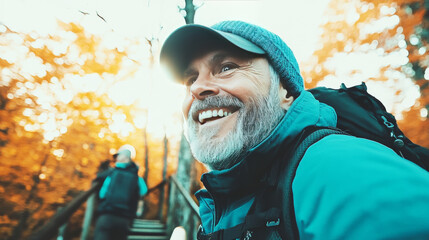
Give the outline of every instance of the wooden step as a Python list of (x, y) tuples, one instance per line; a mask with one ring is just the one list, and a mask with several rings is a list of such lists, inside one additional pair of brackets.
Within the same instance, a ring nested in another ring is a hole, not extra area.
[(128, 240), (169, 240), (169, 238), (165, 236), (144, 236), (132, 235), (127, 237)]
[(141, 239), (152, 240), (168, 240), (168, 237), (166, 235), (166, 229), (165, 224), (158, 220), (151, 220), (135, 219), (133, 222), (132, 226), (129, 230), (129, 234), (128, 239), (137, 240)]
[(129, 229), (131, 235), (132, 234), (139, 235), (143, 235), (145, 234), (150, 235), (165, 234), (165, 228), (135, 228), (133, 227)]
[(132, 225), (132, 227), (136, 227), (151, 228), (164, 228), (165, 226), (164, 224), (160, 223), (152, 223), (138, 222), (134, 222)]
[(134, 219), (134, 222), (137, 223), (150, 223), (148, 224), (155, 223), (163, 223), (159, 220), (155, 220), (139, 219)]

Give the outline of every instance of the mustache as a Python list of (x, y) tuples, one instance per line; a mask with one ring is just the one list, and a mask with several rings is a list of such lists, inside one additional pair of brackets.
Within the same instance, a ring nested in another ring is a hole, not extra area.
[(243, 102), (238, 99), (238, 98), (231, 96), (227, 95), (229, 96), (209, 96), (205, 98), (202, 100), (195, 99), (192, 104), (188, 116), (190, 118), (199, 111), (202, 110), (209, 108), (241, 108), (245, 106)]

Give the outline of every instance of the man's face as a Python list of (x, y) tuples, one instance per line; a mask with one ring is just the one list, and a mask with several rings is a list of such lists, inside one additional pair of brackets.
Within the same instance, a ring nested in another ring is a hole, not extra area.
[(284, 110), (280, 106), (280, 99), (278, 95), (279, 85), (271, 87), (271, 76), (268, 62), (265, 58), (252, 56), (241, 51), (223, 50), (215, 50), (193, 60), (183, 75), (187, 90), (182, 110), (186, 121), (187, 135), (194, 157), (214, 170), (228, 168), (238, 162), (245, 152), (260, 142), (268, 135), (284, 114)]

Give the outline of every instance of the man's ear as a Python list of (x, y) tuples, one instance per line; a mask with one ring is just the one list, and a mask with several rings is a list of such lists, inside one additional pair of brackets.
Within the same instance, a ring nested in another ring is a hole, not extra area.
[(288, 110), (292, 104), (294, 100), (294, 98), (293, 96), (288, 94), (288, 92), (284, 87), (280, 85), (279, 91), (280, 105), (284, 110)]

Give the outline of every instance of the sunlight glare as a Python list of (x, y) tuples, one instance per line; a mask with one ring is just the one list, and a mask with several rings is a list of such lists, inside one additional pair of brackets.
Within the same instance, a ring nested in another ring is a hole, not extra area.
[(393, 7), (389, 7), (384, 5), (384, 7), (383, 5), (380, 9), (380, 13), (383, 15), (392, 15), (396, 13), (396, 9)]
[(77, 92), (94, 92), (99, 89), (101, 84), (102, 84), (103, 80), (99, 74), (97, 73), (90, 73), (92, 74), (88, 74), (81, 76), (73, 74), (67, 74), (64, 76), (64, 80), (69, 82), (74, 90)]
[(400, 20), (398, 16), (396, 15), (392, 15), (394, 16), (387, 16), (373, 21), (372, 24), (365, 24), (363, 28), (361, 28), (360, 34), (361, 34), (359, 38), (364, 39), (370, 34), (384, 31), (386, 29), (392, 29), (399, 24)]
[[(1, 46), (0, 44), (0, 54), (1, 58), (5, 60), (10, 63), (15, 63), (22, 60), (27, 55), (28, 51), (29, 51), (27, 47), (23, 46), (7, 44), (6, 46)], [(21, 43), (17, 43), (12, 40), (13, 44), (19, 44)]]
[[(11, 80), (12, 80), (13, 72), (8, 68), (3, 68), (0, 75), (1, 79), (0, 85), (8, 85)], [(0, 53), (1, 55), (1, 51)]]
[(413, 33), (410, 37), (410, 43), (413, 45), (417, 45), (419, 42), (420, 41), (418, 37), (414, 34)]
[(23, 111), (23, 115), (28, 117), (33, 115), (34, 113), (32, 109), (27, 108)]
[(147, 123), (147, 116), (146, 118), (145, 114), (138, 114), (134, 119), (133, 121), (135, 126), (137, 127), (135, 128), (143, 129)]
[(64, 149), (56, 149), (53, 151), (53, 155), (54, 155), (61, 158), (64, 154)]
[(112, 117), (113, 122), (110, 124), (109, 125), (109, 129), (114, 133), (120, 134), (123, 137), (127, 137), (133, 130), (134, 132), (134, 126), (130, 123), (126, 121), (126, 115), (122, 113), (114, 113)]
[(164, 133), (168, 135), (172, 134), (176, 134), (180, 135), (181, 125), (180, 117), (176, 120), (177, 116), (181, 116), (180, 112), (182, 100), (185, 92), (183, 86), (172, 81), (171, 75), (158, 65), (155, 70), (154, 77), (155, 81), (153, 81), (152, 89), (150, 97), (151, 100), (149, 108), (148, 131), (156, 137), (159, 138), (163, 137)]
[(427, 118), (429, 116), (428, 113), (428, 109), (424, 108), (423, 108), (421, 109), (420, 110), (420, 116), (423, 118)]
[(352, 7), (351, 6), (345, 15), (346, 17), (346, 22), (351, 26), (357, 21), (358, 21), (360, 17), (361, 16), (357, 13), (356, 8)]
[(60, 132), (61, 134), (65, 134), (67, 131), (67, 127), (64, 126), (60, 128)]
[(112, 155), (116, 153), (118, 151), (114, 148), (110, 148), (109, 151), (110, 154)]

